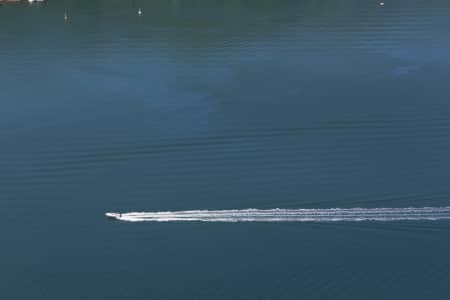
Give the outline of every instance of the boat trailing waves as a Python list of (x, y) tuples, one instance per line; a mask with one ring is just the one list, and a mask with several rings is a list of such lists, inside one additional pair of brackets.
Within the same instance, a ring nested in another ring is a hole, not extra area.
[(450, 219), (450, 207), (427, 207), (417, 208), (410, 207), (406, 208), (340, 208), (318, 209), (249, 209), (217, 210), (198, 210), (176, 211), (142, 212), (116, 213), (109, 212), (105, 214), (108, 218), (132, 222), (241, 222), (346, 222), (373, 221), (386, 222), (384, 221), (428, 220), (433, 221)]

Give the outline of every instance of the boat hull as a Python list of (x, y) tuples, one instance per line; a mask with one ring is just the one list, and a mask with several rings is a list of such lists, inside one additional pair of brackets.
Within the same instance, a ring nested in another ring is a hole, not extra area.
[(108, 212), (104, 214), (106, 215), (106, 217), (110, 219), (113, 219), (120, 220), (121, 216), (121, 214), (120, 213)]

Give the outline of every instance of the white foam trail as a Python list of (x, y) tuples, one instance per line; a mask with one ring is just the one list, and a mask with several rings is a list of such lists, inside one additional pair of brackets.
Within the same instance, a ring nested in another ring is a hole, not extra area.
[(450, 219), (450, 207), (424, 207), (420, 208), (409, 207), (405, 208), (340, 208), (318, 209), (265, 209), (201, 210), (175, 211), (146, 212), (114, 213), (106, 213), (108, 217), (123, 221), (136, 222), (186, 222), (190, 221), (201, 222), (333, 222), (384, 221), (423, 220), (428, 220), (433, 221)]

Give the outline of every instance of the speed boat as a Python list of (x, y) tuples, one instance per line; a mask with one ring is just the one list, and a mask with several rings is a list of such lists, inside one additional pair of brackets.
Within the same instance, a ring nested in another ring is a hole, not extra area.
[(120, 213), (110, 212), (108, 212), (105, 214), (107, 218), (111, 219), (115, 219), (120, 220), (122, 214)]

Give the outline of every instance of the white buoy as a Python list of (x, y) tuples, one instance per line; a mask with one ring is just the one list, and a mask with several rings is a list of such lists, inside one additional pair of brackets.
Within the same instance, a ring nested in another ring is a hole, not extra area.
[(68, 17), (67, 13), (64, 13), (64, 20), (67, 21), (68, 21)]
[(379, 4), (380, 6), (384, 6), (384, 2), (380, 2)]
[(142, 15), (142, 11), (139, 7), (138, 11), (138, 15)]

